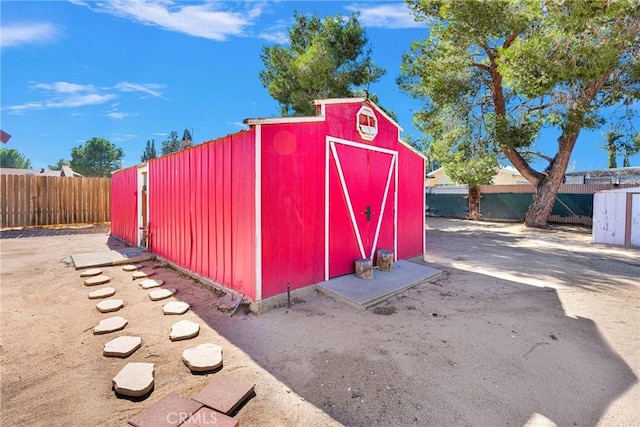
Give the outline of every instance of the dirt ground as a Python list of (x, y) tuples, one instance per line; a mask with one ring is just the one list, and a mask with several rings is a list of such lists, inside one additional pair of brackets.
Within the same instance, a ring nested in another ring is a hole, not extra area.
[[(329, 425), (510, 426), (624, 426), (640, 424), (638, 375), (640, 366), (640, 251), (591, 244), (589, 230), (561, 226), (548, 230), (530, 230), (520, 225), (428, 218), (426, 263), (444, 273), (435, 283), (423, 283), (363, 312), (316, 293), (290, 307), (276, 308), (258, 316), (243, 310), (234, 316), (215, 310), (216, 295), (169, 268), (155, 268), (156, 276), (178, 290), (175, 298), (189, 302), (194, 310), (182, 316), (202, 324), (200, 335), (192, 341), (170, 342), (167, 334), (177, 317), (161, 315), (162, 301), (154, 302), (118, 267), (103, 268), (126, 305), (118, 314), (130, 319), (124, 333), (143, 337), (143, 347), (126, 360), (103, 358), (101, 346), (119, 333), (94, 337), (90, 330), (105, 315), (97, 312), (77, 271), (60, 260), (72, 254), (105, 250), (118, 244), (104, 233), (8, 238), (1, 239), (1, 286), (1, 425), (118, 426), (171, 391), (190, 397), (210, 382), (211, 375), (192, 376), (179, 357), (183, 349), (204, 342), (216, 342), (224, 348), (224, 373), (255, 382), (257, 394), (236, 415), (242, 426)], [(140, 402), (118, 399), (111, 389), (111, 378), (130, 360), (156, 363), (156, 387), (150, 397)]]

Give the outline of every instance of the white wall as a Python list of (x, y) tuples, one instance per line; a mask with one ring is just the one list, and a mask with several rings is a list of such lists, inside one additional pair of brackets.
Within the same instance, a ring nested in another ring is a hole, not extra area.
[[(628, 188), (630, 189), (615, 190), (595, 193), (594, 197), (592, 234), (594, 243), (599, 243), (621, 245), (625, 245), (626, 230), (627, 222), (627, 199), (628, 193), (640, 193), (640, 188)], [(630, 245), (640, 247), (640, 194), (632, 194), (631, 218), (630, 225)]]

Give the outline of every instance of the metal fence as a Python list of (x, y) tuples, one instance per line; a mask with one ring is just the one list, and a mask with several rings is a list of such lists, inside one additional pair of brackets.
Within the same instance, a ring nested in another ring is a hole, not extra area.
[(99, 223), (108, 222), (110, 217), (110, 178), (77, 178), (15, 175), (1, 174), (0, 179), (0, 207), (1, 227), (37, 226), (82, 223)]
[[(534, 190), (533, 185), (483, 185), (479, 187), (481, 200), (480, 205), (480, 214), (482, 219), (524, 221), (526, 213), (532, 202)], [(564, 223), (586, 225), (592, 226), (594, 193), (611, 189), (637, 186), (637, 184), (588, 184), (582, 185), (564, 184), (560, 187), (549, 221), (556, 223)], [(449, 217), (466, 218), (468, 213), (468, 186), (443, 186), (441, 187), (427, 187), (426, 192), (426, 215)]]

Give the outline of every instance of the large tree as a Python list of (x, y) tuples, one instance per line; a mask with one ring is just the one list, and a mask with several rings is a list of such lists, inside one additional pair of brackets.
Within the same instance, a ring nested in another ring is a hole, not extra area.
[(83, 145), (71, 148), (71, 157), (70, 166), (76, 172), (86, 177), (110, 177), (111, 172), (122, 167), (121, 161), (124, 155), (123, 149), (102, 138), (92, 138)]
[(141, 162), (146, 162), (157, 157), (157, 153), (155, 147), (155, 141), (152, 139), (147, 141), (143, 154), (141, 157)]
[(17, 150), (12, 148), (10, 149), (4, 148), (0, 148), (0, 167), (4, 168), (19, 169), (31, 169), (31, 161), (27, 158)]
[(68, 166), (70, 163), (70, 161), (66, 159), (62, 158), (61, 158), (54, 164), (47, 165), (49, 169), (55, 171), (61, 171), (63, 166)]
[[(507, 158), (535, 188), (533, 201), (526, 215), (527, 226), (545, 227), (581, 129), (600, 127), (604, 121), (597, 113), (606, 107), (631, 105), (637, 101), (640, 90), (640, 75), (638, 34), (640, 29), (640, 3), (629, 1), (586, 0), (560, 1), (407, 0), (416, 19), (429, 24), (429, 38), (415, 43), (403, 58), (401, 77), (397, 80), (403, 90), (426, 101), (424, 109), (415, 115), (416, 124), (434, 140), (434, 152), (449, 171), (471, 166), (484, 170), (496, 159)], [(534, 148), (543, 127), (558, 133), (556, 153), (541, 153)], [(531, 164), (539, 157), (549, 164), (538, 171)]]
[(315, 106), (310, 103), (315, 99), (350, 97), (359, 95), (357, 88), (366, 89), (370, 83), (376, 82), (385, 73), (384, 69), (377, 67), (371, 57), (371, 51), (364, 29), (359, 23), (357, 13), (345, 18), (339, 14), (321, 19), (315, 15), (308, 16), (297, 12), (294, 16), (295, 22), (288, 32), (289, 45), (264, 46), (261, 58), (266, 68), (259, 73), (261, 82), (275, 100), (280, 104), (282, 116), (307, 116), (316, 115)]

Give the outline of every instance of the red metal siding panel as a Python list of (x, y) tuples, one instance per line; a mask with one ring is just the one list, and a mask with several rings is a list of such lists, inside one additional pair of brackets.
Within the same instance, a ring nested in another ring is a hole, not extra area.
[(111, 234), (120, 238), (133, 245), (137, 244), (137, 218), (138, 214), (137, 207), (137, 167), (126, 168), (113, 174), (111, 185)]
[(265, 298), (285, 292), (289, 282), (292, 290), (322, 281), (324, 276), (324, 159), (325, 149), (323, 123), (310, 123), (307, 124), (262, 125), (262, 188), (261, 192), (262, 214), (262, 297)]
[(253, 132), (242, 132), (237, 134), (197, 146), (185, 151), (152, 160), (149, 167), (150, 226), (154, 237), (153, 251), (173, 262), (196, 273), (244, 293), (248, 298), (255, 299), (255, 203), (254, 196), (255, 152)]
[(423, 250), (424, 218), (424, 180), (425, 172), (423, 159), (407, 148), (399, 144), (398, 193), (398, 259), (404, 259), (421, 255)]

